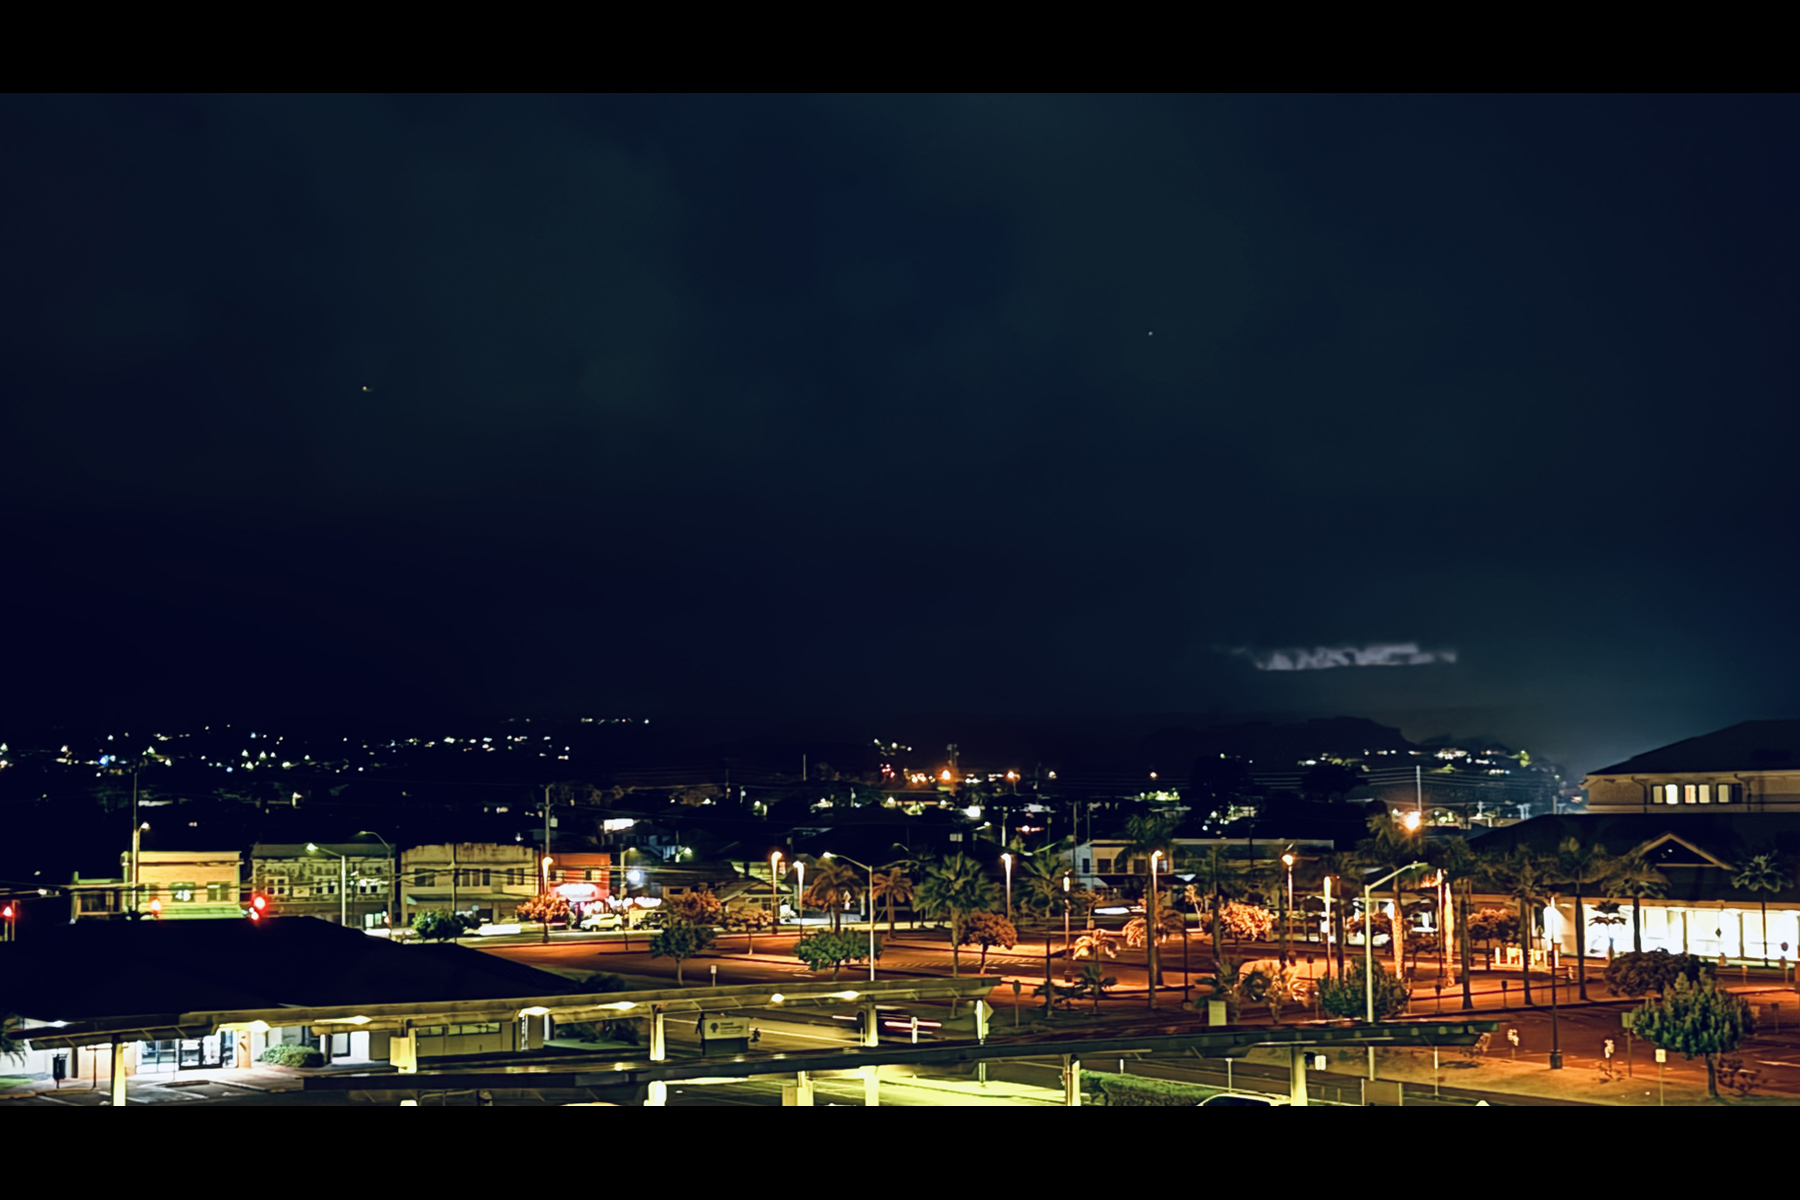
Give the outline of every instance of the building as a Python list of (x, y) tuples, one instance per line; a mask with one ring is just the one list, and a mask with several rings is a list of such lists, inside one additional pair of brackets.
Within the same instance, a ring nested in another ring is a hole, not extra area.
[(536, 847), (524, 844), (477, 842), (454, 842), (407, 847), (401, 854), (401, 925), (409, 927), (414, 914), (428, 909), (470, 913), (487, 921), (511, 921), (516, 906), (539, 894), (542, 885), (541, 868)]
[(69, 887), (72, 921), (95, 917), (118, 917), (136, 911), (139, 916), (157, 919), (238, 917), (242, 914), (241, 857), (238, 851), (140, 850), (136, 886), (132, 884), (131, 852), (122, 853), (119, 879), (83, 880), (77, 874)]
[(1661, 747), (1589, 774), (1584, 781), (1590, 813), (1691, 812), (1722, 806), (1749, 812), (1800, 812), (1800, 720), (1764, 720), (1744, 722), (1715, 732)]
[(394, 861), (388, 848), (379, 843), (256, 843), (251, 852), (251, 891), (268, 897), (272, 912), (284, 915), (311, 916), (364, 929), (385, 927), (394, 887)]

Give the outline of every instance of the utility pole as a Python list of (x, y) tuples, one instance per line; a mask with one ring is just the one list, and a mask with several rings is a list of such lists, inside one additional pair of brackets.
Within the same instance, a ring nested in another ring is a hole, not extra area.
[(1415, 764), (1415, 775), (1416, 809), (1420, 814), (1422, 819), (1423, 810), (1422, 801), (1422, 764)]
[(139, 878), (140, 825), (139, 816), (139, 768), (134, 768), (133, 775), (132, 810), (132, 847), (130, 876), (131, 898), (129, 911), (135, 913), (137, 909)]
[(549, 889), (551, 854), (551, 811), (550, 807), (551, 785), (545, 784), (543, 801), (544, 826), (543, 847), (541, 857), (541, 866), (543, 885), (543, 895), (541, 901), (543, 913), (542, 943), (547, 945), (549, 941)]

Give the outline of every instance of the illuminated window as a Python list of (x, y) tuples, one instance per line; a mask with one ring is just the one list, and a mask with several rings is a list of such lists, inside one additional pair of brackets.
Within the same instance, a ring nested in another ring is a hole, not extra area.
[(1717, 802), (1723, 804), (1733, 802), (1736, 790), (1736, 785), (1725, 783), (1718, 783), (1716, 787), (1716, 796)]
[(1698, 791), (1698, 803), (1705, 804), (1711, 803), (1712, 797), (1712, 787), (1708, 784), (1700, 784), (1697, 789)]
[(1695, 784), (1687, 784), (1683, 786), (1683, 798), (1685, 803), (1690, 804), (1696, 803), (1698, 799), (1698, 790)]
[(1669, 784), (1664, 787), (1665, 798), (1667, 803), (1673, 805), (1680, 803), (1680, 790), (1678, 785), (1673, 784)]

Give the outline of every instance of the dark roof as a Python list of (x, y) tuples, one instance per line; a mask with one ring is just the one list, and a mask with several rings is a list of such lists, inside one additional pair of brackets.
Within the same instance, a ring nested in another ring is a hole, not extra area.
[(1615, 775), (1695, 773), (1787, 769), (1800, 769), (1800, 720), (1763, 720), (1746, 722), (1646, 752), (1625, 761), (1590, 773), (1597, 776)]
[(459, 946), (404, 946), (313, 918), (276, 916), (255, 924), (243, 919), (144, 921), (86, 921), (41, 932), (27, 940), (0, 945), (0, 1010), (39, 1020), (82, 1020), (150, 1014), (262, 1008), (491, 999), (565, 993), (572, 987), (567, 979)]

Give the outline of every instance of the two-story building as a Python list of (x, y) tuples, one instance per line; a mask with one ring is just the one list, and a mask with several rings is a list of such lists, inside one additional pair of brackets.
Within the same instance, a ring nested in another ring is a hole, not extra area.
[(164, 919), (235, 917), (242, 914), (241, 857), (237, 851), (140, 850), (134, 887), (131, 851), (122, 853), (120, 878), (100, 880), (74, 878), (68, 888), (71, 901), (71, 919), (124, 916), (135, 910), (142, 917)]
[(453, 842), (406, 847), (401, 853), (401, 926), (408, 926), (417, 912), (435, 909), (473, 914), (484, 920), (503, 922), (512, 920), (516, 906), (540, 893), (542, 866), (535, 846), (525, 843)]
[(344, 843), (257, 843), (251, 851), (251, 891), (266, 896), (272, 911), (284, 915), (311, 916), (364, 929), (384, 926), (394, 888), (394, 861), (387, 847), (379, 843)]

